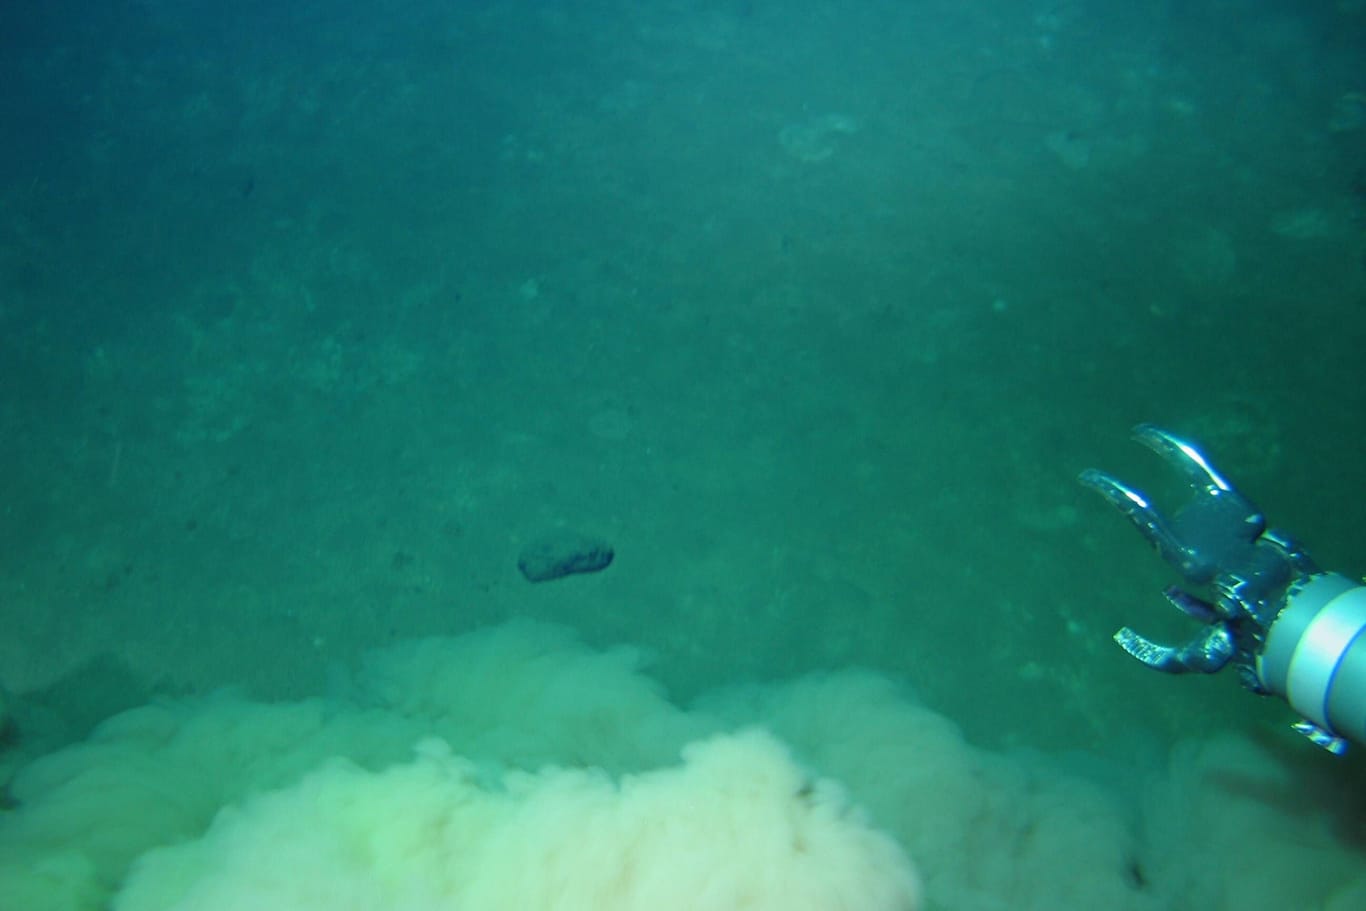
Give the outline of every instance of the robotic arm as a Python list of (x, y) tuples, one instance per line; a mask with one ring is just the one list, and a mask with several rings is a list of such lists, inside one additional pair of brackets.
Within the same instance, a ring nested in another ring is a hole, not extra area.
[(1141, 425), (1134, 430), (1135, 439), (1156, 452), (1184, 476), (1194, 496), (1168, 520), (1141, 492), (1102, 472), (1088, 468), (1078, 479), (1123, 512), (1160, 554), (1200, 596), (1172, 586), (1163, 593), (1171, 604), (1203, 624), (1205, 629), (1182, 646), (1160, 645), (1126, 626), (1113, 637), (1124, 650), (1150, 668), (1169, 673), (1213, 673), (1232, 663), (1244, 685), (1256, 693), (1280, 695), (1304, 718), (1294, 728), (1328, 751), (1342, 755), (1349, 740), (1366, 746), (1366, 587), (1340, 574), (1321, 571), (1293, 539), (1267, 527), (1262, 513), (1230, 484), (1192, 444), (1152, 425)]

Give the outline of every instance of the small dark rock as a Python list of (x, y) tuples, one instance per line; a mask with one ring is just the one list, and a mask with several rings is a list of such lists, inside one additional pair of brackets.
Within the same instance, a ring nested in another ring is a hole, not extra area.
[(545, 535), (528, 544), (518, 556), (518, 568), (527, 580), (534, 583), (547, 581), (578, 573), (590, 573), (604, 570), (612, 561), (614, 554), (612, 546), (601, 539), (566, 530), (562, 530)]

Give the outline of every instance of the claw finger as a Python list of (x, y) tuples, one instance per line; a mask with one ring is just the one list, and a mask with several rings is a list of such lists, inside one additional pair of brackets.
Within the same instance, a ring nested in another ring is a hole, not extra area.
[(1129, 654), (1151, 669), (1174, 674), (1190, 672), (1213, 673), (1223, 668), (1235, 653), (1232, 635), (1221, 624), (1210, 628), (1201, 636), (1179, 647), (1165, 646), (1152, 641), (1126, 626), (1114, 634), (1114, 641)]
[(1215, 606), (1174, 586), (1169, 586), (1163, 593), (1170, 603), (1189, 616), (1204, 623), (1213, 623), (1221, 619)]
[(1192, 555), (1189, 549), (1182, 545), (1170, 526), (1142, 493), (1107, 474), (1094, 469), (1087, 469), (1080, 474), (1079, 480), (1083, 485), (1098, 492), (1125, 515), (1168, 563), (1176, 567), (1185, 576), (1193, 565)]
[(1198, 491), (1209, 493), (1215, 490), (1232, 491), (1231, 485), (1193, 444), (1151, 424), (1141, 424), (1134, 428), (1134, 439), (1151, 449), (1181, 473), (1191, 487)]

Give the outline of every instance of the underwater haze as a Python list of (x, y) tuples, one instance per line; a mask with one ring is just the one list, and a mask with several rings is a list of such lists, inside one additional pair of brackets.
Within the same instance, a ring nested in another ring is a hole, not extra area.
[[(1, 853), (0, 911), (265, 907), (331, 903), (247, 892), (213, 859), (252, 833), (218, 831), (223, 806), (270, 829), (250, 796), (269, 788), (347, 787), (328, 757), (356, 763), (374, 789), (456, 761), (419, 741), (434, 735), (493, 778), (519, 768), (553, 792), (553, 768), (699, 777), (717, 750), (768, 781), (794, 765), (846, 787), (871, 828), (837, 833), (887, 875), (881, 907), (947, 909), (1078, 907), (1344, 911), (1366, 907), (1366, 749), (1336, 760), (1289, 731), (1293, 711), (1240, 689), (1235, 674), (1177, 679), (1148, 672), (1110, 641), (1126, 623), (1167, 642), (1197, 631), (1161, 597), (1173, 575), (1120, 514), (1075, 481), (1091, 465), (1178, 502), (1181, 480), (1129, 436), (1145, 420), (1195, 439), (1233, 481), (1328, 569), (1366, 571), (1366, 1), (516, 0), (357, 3), (353, 0), (49, 0), (0, 10), (0, 711)], [(611, 547), (611, 565), (532, 582), (524, 561), (558, 540)], [(195, 808), (120, 841), (120, 825), (166, 795), (129, 783), (152, 767)], [(497, 900), (435, 892), (375, 899), (374, 908), (502, 907)], [(281, 757), (290, 723), (268, 713), (322, 706), (316, 743)], [(170, 897), (148, 877), (212, 869), (227, 891)], [(1053, 862), (1103, 844), (1094, 889)], [(125, 803), (61, 791), (99, 767)], [(775, 744), (707, 740), (757, 725)], [(204, 762), (240, 763), (204, 793)], [(483, 693), (486, 711), (453, 707), (456, 693)], [(154, 852), (201, 837), (194, 859)], [(909, 860), (883, 864), (883, 829)], [(162, 753), (174, 730), (196, 747)]]

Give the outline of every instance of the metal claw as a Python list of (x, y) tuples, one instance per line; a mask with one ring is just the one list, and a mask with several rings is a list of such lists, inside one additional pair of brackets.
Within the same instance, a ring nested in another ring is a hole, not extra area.
[(1169, 519), (1161, 515), (1145, 494), (1093, 468), (1080, 474), (1081, 483), (1101, 493), (1106, 499), (1122, 511), (1162, 556), (1189, 583), (1197, 587), (1211, 583), (1220, 572), (1247, 559), (1252, 546), (1266, 530), (1265, 519), (1255, 505), (1238, 493), (1193, 444), (1148, 423), (1134, 429), (1134, 438), (1156, 453), (1181, 474), (1196, 495)]
[(1169, 517), (1162, 514), (1144, 493), (1094, 468), (1081, 473), (1080, 483), (1098, 492), (1125, 515), (1169, 565), (1173, 566), (1190, 587), (1210, 590), (1214, 597), (1208, 600), (1171, 586), (1164, 593), (1169, 602), (1189, 616), (1208, 626), (1200, 635), (1179, 647), (1159, 644), (1126, 627), (1115, 634), (1115, 641), (1133, 657), (1154, 669), (1170, 673), (1216, 672), (1236, 657), (1245, 656), (1258, 631), (1266, 627), (1265, 609), (1285, 587), (1292, 574), (1311, 564), (1291, 541), (1267, 532), (1264, 517), (1253, 503), (1237, 492), (1193, 444), (1148, 423), (1134, 428), (1134, 439), (1153, 451), (1182, 475), (1194, 495)]

